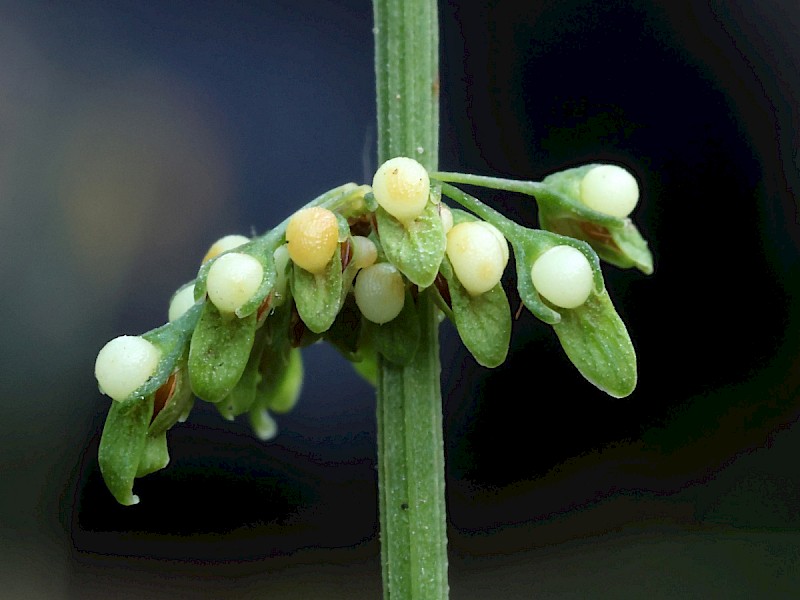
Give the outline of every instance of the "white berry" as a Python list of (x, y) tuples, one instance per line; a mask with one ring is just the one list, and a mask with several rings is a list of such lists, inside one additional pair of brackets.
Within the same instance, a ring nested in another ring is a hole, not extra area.
[(352, 237), (352, 255), (351, 264), (359, 269), (365, 268), (375, 263), (377, 259), (377, 247), (369, 238), (357, 235)]
[(509, 258), (508, 245), (502, 233), (491, 224), (481, 221), (468, 221), (457, 224), (448, 232), (446, 252), (458, 279), (466, 290), (474, 296), (487, 292), (499, 283)]
[(173, 296), (170, 302), (168, 313), (168, 320), (171, 322), (175, 321), (188, 311), (195, 303), (194, 292), (194, 284), (189, 284), (178, 290)]
[(639, 198), (639, 189), (637, 181), (630, 172), (623, 168), (615, 165), (600, 165), (589, 170), (581, 181), (580, 188), (581, 201), (591, 209), (620, 218), (625, 218), (634, 210)]
[(225, 236), (216, 241), (209, 249), (203, 259), (203, 263), (207, 262), (223, 253), (238, 247), (250, 241), (250, 239), (242, 235), (234, 234)]
[(400, 221), (406, 223), (418, 217), (423, 211), (428, 201), (430, 193), (430, 180), (427, 171), (419, 162), (407, 157), (395, 157), (383, 163), (378, 169), (374, 176), (372, 186), (375, 199), (380, 206), (390, 214)]
[(563, 308), (575, 308), (581, 305), (588, 299), (593, 287), (593, 272), (589, 262), (582, 252), (570, 246), (560, 245), (549, 249), (540, 256), (534, 263), (531, 269), (531, 276), (533, 284), (539, 294), (556, 306)]
[(263, 268), (260, 262), (255, 258), (245, 253), (226, 253), (217, 258), (209, 269), (206, 284), (208, 297), (221, 313), (233, 313), (249, 301), (260, 287), (263, 277)]
[(354, 287), (355, 301), (365, 318), (375, 323), (382, 324), (390, 321), (397, 317), (404, 306), (405, 294), (405, 289), (401, 273), (394, 266), (388, 263), (378, 263), (361, 270), (358, 275)]
[(442, 202), (440, 202), (438, 206), (439, 206), (439, 213), (444, 233), (447, 234), (452, 228), (454, 224), (453, 214), (449, 207)]
[(109, 341), (98, 353), (95, 365), (95, 375), (101, 391), (116, 401), (123, 401), (146, 382), (155, 372), (162, 353), (150, 342), (139, 336), (120, 336)]

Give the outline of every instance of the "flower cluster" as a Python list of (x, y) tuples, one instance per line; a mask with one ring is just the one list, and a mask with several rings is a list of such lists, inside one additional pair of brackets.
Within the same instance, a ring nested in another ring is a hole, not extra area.
[[(382, 164), (370, 185), (347, 184), (323, 194), (266, 234), (251, 238), (232, 234), (215, 242), (204, 257), (196, 279), (178, 289), (170, 303), (167, 324), (140, 336), (122, 336), (111, 341), (99, 352), (94, 370), (100, 389), (113, 399), (100, 445), (100, 466), (108, 487), (121, 504), (138, 502), (132, 491), (134, 479), (164, 467), (169, 460), (165, 432), (189, 414), (195, 397), (214, 404), (228, 420), (247, 413), (256, 434), (266, 440), (277, 432), (272, 414), (289, 411), (298, 398), (302, 381), (301, 347), (322, 340), (330, 342), (352, 361), (358, 372), (373, 383), (379, 360), (405, 365), (414, 355), (421, 336), (416, 304), (420, 294), (431, 294), (442, 314), (451, 319), (465, 345), (480, 364), (492, 368), (506, 360), (511, 332), (511, 309), (501, 281), (514, 249), (519, 299), (541, 320), (552, 325), (571, 361), (587, 379), (614, 397), (630, 394), (636, 383), (635, 355), (626, 330), (605, 291), (597, 257), (612, 256), (614, 264), (653, 269), (644, 240), (637, 244), (628, 217), (639, 199), (638, 183), (625, 169), (611, 165), (592, 165), (555, 174), (541, 183), (519, 182), (428, 172), (414, 159), (399, 156)], [(540, 203), (542, 229), (530, 229), (509, 220), (449, 183), (459, 181), (530, 194)], [(452, 208), (441, 200), (444, 195), (461, 208)]]

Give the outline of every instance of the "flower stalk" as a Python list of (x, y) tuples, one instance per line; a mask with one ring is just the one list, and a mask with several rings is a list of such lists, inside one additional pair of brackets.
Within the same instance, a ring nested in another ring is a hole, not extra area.
[[(447, 566), (446, 514), (444, 486), (444, 464), (437, 309), (429, 288), (417, 297), (421, 336), (415, 355), (407, 365), (399, 366), (380, 359), (377, 392), (379, 501), (384, 599), (442, 599), (448, 597)], [(438, 73), (438, 18), (436, 1), (430, 0), (375, 0), (373, 4), (375, 20), (375, 52), (379, 164), (396, 156), (413, 157), (429, 171), (437, 169), (439, 124)]]

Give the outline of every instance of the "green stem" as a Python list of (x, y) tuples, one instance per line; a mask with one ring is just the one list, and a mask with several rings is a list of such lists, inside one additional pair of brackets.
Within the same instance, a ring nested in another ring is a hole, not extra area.
[[(379, 367), (377, 397), (379, 499), (384, 598), (399, 600), (444, 599), (448, 597), (446, 519), (437, 307), (428, 291), (418, 295), (418, 307), (422, 328), (419, 349), (410, 363), (402, 368), (381, 360)], [(378, 162), (400, 155), (415, 158), (430, 171), (437, 169), (439, 124), (438, 85), (438, 14), (435, 0), (374, 0), (376, 87), (378, 127)]]

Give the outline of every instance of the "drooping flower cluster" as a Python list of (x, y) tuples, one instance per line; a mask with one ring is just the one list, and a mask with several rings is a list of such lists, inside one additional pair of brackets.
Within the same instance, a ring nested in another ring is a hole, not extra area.
[[(138, 502), (132, 491), (134, 479), (164, 467), (168, 461), (166, 431), (189, 414), (195, 397), (213, 403), (226, 419), (247, 414), (257, 435), (266, 440), (277, 431), (272, 414), (290, 411), (299, 394), (303, 375), (299, 348), (323, 339), (333, 344), (373, 384), (379, 360), (403, 364), (413, 357), (421, 334), (415, 305), (420, 294), (431, 294), (442, 313), (449, 318), (479, 364), (493, 368), (506, 360), (511, 332), (511, 308), (501, 282), (513, 247), (519, 298), (541, 320), (552, 325), (570, 359), (587, 379), (611, 395), (624, 396), (632, 392), (637, 377), (631, 341), (604, 288), (597, 254), (616, 264), (653, 270), (648, 250), (628, 218), (638, 199), (637, 181), (624, 169), (611, 165), (592, 165), (555, 174), (540, 184), (427, 172), (416, 160), (399, 156), (379, 166), (371, 186), (347, 184), (322, 195), (261, 237), (227, 236), (214, 243), (204, 257), (197, 278), (178, 289), (169, 306), (169, 323), (141, 336), (122, 336), (109, 342), (99, 353), (94, 370), (101, 390), (113, 399), (100, 446), (100, 465), (108, 487), (120, 503)], [(503, 217), (447, 181), (471, 183), (534, 195), (539, 203), (543, 230), (526, 228)], [(443, 194), (463, 208), (451, 208), (441, 200)]]

